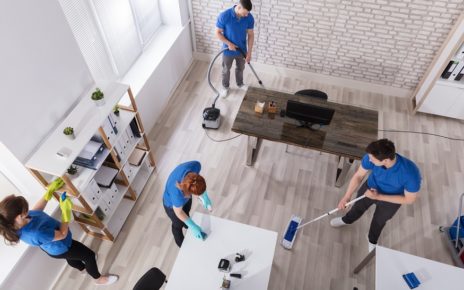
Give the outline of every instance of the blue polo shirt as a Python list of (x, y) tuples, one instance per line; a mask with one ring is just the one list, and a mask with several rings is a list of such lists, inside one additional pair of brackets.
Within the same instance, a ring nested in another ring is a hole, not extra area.
[[(216, 25), (217, 28), (223, 29), (223, 33), (226, 38), (237, 46), (241, 48), (246, 55), (247, 52), (247, 29), (254, 29), (254, 19), (251, 13), (248, 14), (247, 17), (237, 17), (234, 10), (235, 6), (226, 10), (219, 14)], [(226, 50), (223, 55), (230, 56), (236, 56), (241, 55), (240, 50), (234, 51)], [(226, 48), (228, 47), (224, 42), (221, 48)]]
[(54, 219), (42, 211), (31, 210), (27, 213), (31, 218), (30, 222), (23, 227), (18, 232), (19, 236), (22, 241), (30, 245), (39, 247), (50, 255), (59, 255), (67, 252), (71, 246), (72, 240), (72, 235), (70, 230), (65, 239), (57, 241), (53, 241), (55, 234), (55, 230), (59, 230), (61, 223)]
[(396, 153), (396, 162), (392, 167), (387, 169), (382, 166), (377, 166), (369, 160), (368, 153), (362, 159), (361, 165), (364, 169), (372, 171), (368, 178), (367, 183), (369, 187), (375, 189), (382, 194), (393, 195), (404, 195), (405, 190), (412, 193), (420, 191), (421, 177), (420, 172), (417, 166), (410, 160)]
[(175, 207), (183, 207), (188, 201), (192, 197), (186, 198), (181, 190), (177, 188), (176, 184), (181, 182), (188, 173), (193, 172), (199, 174), (201, 167), (200, 162), (196, 161), (190, 161), (181, 164), (177, 166), (169, 176), (165, 186), (165, 190), (163, 196), (163, 203), (166, 207), (170, 208)]

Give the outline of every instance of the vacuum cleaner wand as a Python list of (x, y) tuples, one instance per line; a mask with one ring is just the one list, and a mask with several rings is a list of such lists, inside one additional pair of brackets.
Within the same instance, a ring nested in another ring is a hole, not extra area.
[[(247, 63), (250, 67), (253, 73), (258, 81), (258, 82), (264, 89), (264, 86), (262, 82), (258, 76), (256, 72), (250, 62), (247, 62)], [(237, 47), (241, 53), (244, 58), (246, 59), (246, 55), (243, 50), (239, 47)]]
[[(297, 229), (297, 230), (307, 225), (319, 220), (323, 218), (339, 211), (339, 208), (336, 208), (332, 210), (310, 221), (298, 226)], [(364, 195), (357, 197), (358, 198), (352, 200), (345, 205), (346, 206), (344, 207), (349, 206), (362, 199), (365, 198), (365, 195)]]

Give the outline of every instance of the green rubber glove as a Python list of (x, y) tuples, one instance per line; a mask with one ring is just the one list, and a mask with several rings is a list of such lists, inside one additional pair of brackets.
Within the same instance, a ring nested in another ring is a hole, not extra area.
[(66, 196), (66, 193), (63, 193), (59, 201), (60, 208), (62, 212), (62, 222), (66, 222), (69, 223), (71, 219), (72, 209), (72, 203), (69, 197)]
[(189, 217), (185, 223), (188, 227), (190, 231), (193, 235), (195, 237), (198, 239), (203, 239), (202, 230), (201, 232), (201, 227), (200, 227), (190, 218)]
[(47, 190), (44, 195), (43, 198), (47, 201), (48, 201), (53, 197), (53, 193), (60, 188), (65, 184), (63, 180), (59, 177), (52, 182), (50, 184), (47, 188)]

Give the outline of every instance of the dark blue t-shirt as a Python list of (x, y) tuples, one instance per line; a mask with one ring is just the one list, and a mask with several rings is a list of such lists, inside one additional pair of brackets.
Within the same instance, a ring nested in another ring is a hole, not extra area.
[[(223, 29), (223, 33), (226, 39), (227, 39), (242, 49), (246, 55), (247, 49), (247, 36), (248, 30), (254, 28), (254, 18), (250, 12), (246, 17), (240, 17), (240, 18), (236, 15), (234, 10), (235, 6), (226, 10), (219, 14), (216, 25), (217, 28)], [(226, 50), (223, 55), (232, 56), (237, 56), (241, 54), (239, 50), (235, 51)], [(222, 48), (226, 48), (228, 47), (224, 42)]]
[(70, 230), (65, 239), (57, 241), (53, 241), (55, 234), (55, 230), (59, 230), (61, 223), (54, 219), (42, 211), (31, 210), (27, 213), (31, 218), (30, 222), (20, 229), (18, 233), (21, 241), (33, 246), (38, 246), (50, 255), (59, 255), (68, 251), (72, 242), (72, 235)]
[(189, 162), (183, 163), (177, 166), (169, 176), (165, 187), (165, 191), (163, 195), (163, 202), (165, 206), (169, 208), (176, 207), (183, 207), (188, 201), (192, 197), (186, 198), (181, 190), (177, 188), (176, 184), (181, 182), (188, 173), (193, 172), (199, 174), (201, 167), (200, 162), (196, 161), (191, 161)]
[(372, 171), (368, 178), (367, 183), (370, 188), (374, 188), (380, 193), (390, 195), (404, 195), (405, 190), (412, 193), (420, 191), (421, 179), (420, 172), (417, 166), (410, 160), (396, 153), (396, 162), (392, 167), (387, 169), (382, 166), (377, 166), (369, 160), (368, 153), (362, 159), (362, 166), (364, 169)]

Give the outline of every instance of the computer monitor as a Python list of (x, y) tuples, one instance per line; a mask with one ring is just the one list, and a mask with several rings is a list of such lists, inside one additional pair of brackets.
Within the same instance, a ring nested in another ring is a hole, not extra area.
[(313, 124), (326, 125), (330, 124), (335, 110), (333, 109), (318, 106), (291, 100), (287, 100), (286, 116), (295, 119), (299, 121), (303, 127), (309, 127)]

